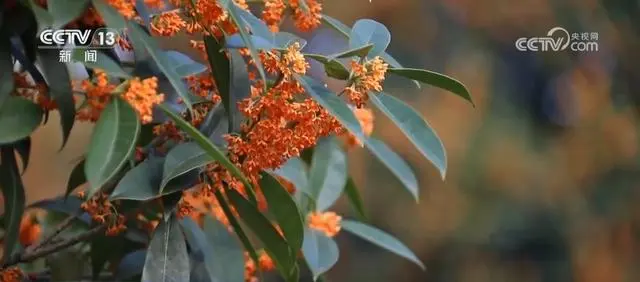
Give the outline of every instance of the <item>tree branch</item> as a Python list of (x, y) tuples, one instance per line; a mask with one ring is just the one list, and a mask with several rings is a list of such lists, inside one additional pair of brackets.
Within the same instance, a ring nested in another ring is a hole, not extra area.
[(27, 251), (35, 251), (50, 243), (57, 236), (61, 233), (72, 224), (74, 220), (78, 218), (83, 212), (83, 210), (82, 209), (78, 209), (75, 213), (70, 215), (61, 222), (53, 231), (49, 236), (45, 237), (42, 241), (32, 247), (27, 249)]

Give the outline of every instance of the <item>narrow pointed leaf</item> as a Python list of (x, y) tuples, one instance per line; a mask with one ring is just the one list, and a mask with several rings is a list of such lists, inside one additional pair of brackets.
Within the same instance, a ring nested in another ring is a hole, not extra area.
[(84, 165), (85, 167), (85, 160), (83, 159), (82, 161), (75, 166), (70, 175), (68, 179), (67, 186), (65, 194), (65, 197), (67, 197), (79, 186), (87, 182), (87, 180), (85, 174)]
[(208, 154), (196, 143), (184, 143), (178, 145), (170, 150), (166, 156), (164, 164), (163, 175), (160, 190), (161, 193), (169, 181), (192, 170), (202, 167), (215, 161), (212, 157)]
[(357, 57), (365, 57), (373, 50), (374, 46), (371, 42), (362, 46), (351, 49), (331, 56), (333, 57), (331, 58), (347, 58), (356, 56)]
[[(204, 222), (204, 232), (209, 243), (213, 246), (214, 252), (212, 253), (213, 257), (211, 260), (213, 265), (207, 268), (209, 273), (214, 273), (217, 279), (212, 281), (226, 282), (227, 281), (241, 281), (244, 277), (244, 256), (240, 245), (237, 240), (229, 231), (226, 226), (211, 217), (207, 216)], [(206, 260), (207, 254), (204, 255)]]
[[(229, 59), (219, 43), (211, 36), (206, 36), (204, 39), (205, 46), (212, 76), (216, 86), (226, 113), (231, 113), (235, 111), (233, 107), (230, 90), (231, 88), (231, 64)], [(229, 114), (229, 118), (234, 116)]]
[(49, 91), (50, 96), (56, 104), (59, 113), (63, 139), (62, 142), (61, 149), (66, 145), (75, 121), (76, 110), (70, 76), (67, 68), (65, 64), (59, 61), (59, 55), (58, 50), (50, 49), (40, 49), (38, 52), (38, 56), (44, 74), (48, 83)]
[(31, 135), (31, 133), (41, 124), (43, 112), (39, 106), (24, 98), (11, 96), (6, 99), (0, 107), (0, 135), (0, 145), (12, 143), (23, 139)]
[(31, 146), (31, 139), (32, 138), (28, 137), (26, 138), (21, 140), (15, 143), (13, 147), (14, 147), (15, 151), (19, 154), (22, 162), (22, 174), (24, 174), (25, 173), (29, 163), (30, 158)]
[(316, 147), (313, 156), (309, 177), (309, 189), (312, 193), (311, 197), (316, 200), (316, 211), (323, 211), (332, 206), (341, 195), (347, 182), (347, 160), (346, 155), (337, 142), (332, 138), (322, 140)]
[(190, 274), (189, 259), (185, 240), (177, 219), (172, 215), (166, 220), (161, 221), (154, 233), (147, 251), (142, 277), (142, 281), (147, 282), (180, 282), (189, 281)]
[(2, 108), (3, 103), (5, 99), (7, 99), (14, 89), (14, 83), (13, 70), (14, 65), (11, 53), (11, 48), (9, 39), (4, 39), (0, 41), (0, 108)]
[(337, 263), (339, 256), (339, 249), (335, 241), (318, 231), (306, 227), (304, 234), (304, 240), (302, 252), (307, 263), (313, 275), (314, 282), (323, 274), (332, 268)]
[(227, 193), (229, 200), (236, 209), (242, 219), (264, 245), (266, 250), (274, 261), (281, 274), (285, 277), (289, 277), (294, 270), (296, 261), (295, 257), (286, 241), (278, 232), (267, 218), (258, 210), (256, 206), (247, 201), (243, 196), (233, 189), (228, 189)]
[(364, 141), (365, 147), (393, 173), (401, 182), (414, 198), (417, 202), (419, 199), (419, 188), (415, 174), (409, 165), (396, 153), (392, 150), (383, 142), (374, 138), (366, 138)]
[(312, 195), (308, 189), (308, 185), (307, 166), (301, 159), (296, 157), (297, 158), (291, 158), (284, 164), (278, 169), (271, 172), (274, 174), (285, 179), (290, 182), (295, 186), (297, 191), (303, 191), (309, 195)]
[(177, 126), (187, 133), (192, 139), (214, 159), (231, 172), (231, 174), (241, 181), (247, 189), (253, 202), (255, 202), (255, 196), (253, 193), (252, 186), (240, 170), (224, 155), (222, 151), (215, 146), (208, 138), (190, 124), (164, 105), (160, 105), (159, 108), (170, 118), (175, 122)]
[(389, 234), (374, 227), (358, 222), (350, 220), (342, 220), (342, 228), (347, 231), (382, 248), (383, 248), (395, 254), (405, 258), (414, 263), (424, 270), (425, 266), (413, 252), (400, 241)]
[(140, 122), (138, 116), (131, 106), (119, 98), (113, 98), (102, 113), (93, 131), (90, 142), (85, 165), (85, 172), (89, 185), (87, 196), (90, 197), (100, 190), (105, 184), (113, 178), (129, 159), (135, 151), (135, 146), (140, 130)]
[(354, 209), (358, 215), (359, 219), (366, 219), (366, 215), (362, 198), (358, 189), (355, 183), (351, 177), (349, 177), (346, 184), (345, 189), (345, 193), (351, 205)]
[(470, 102), (474, 107), (475, 105), (470, 94), (463, 84), (457, 80), (446, 75), (426, 70), (405, 68), (390, 68), (388, 72), (401, 76), (449, 91), (457, 95)]
[(330, 77), (342, 80), (346, 80), (349, 79), (350, 73), (348, 69), (340, 62), (336, 60), (331, 59), (325, 56), (316, 54), (304, 54), (305, 57), (310, 58), (319, 62), (323, 64), (325, 69), (326, 74)]
[(90, 1), (88, 0), (48, 0), (47, 5), (49, 12), (53, 19), (53, 28), (60, 28), (82, 15), (87, 8)]
[(303, 219), (296, 204), (291, 195), (281, 184), (277, 179), (268, 173), (263, 173), (260, 182), (260, 186), (265, 197), (266, 198), (269, 210), (275, 217), (291, 249), (292, 253), (297, 253), (302, 246), (303, 238), (304, 236)]
[(392, 96), (382, 93), (376, 94), (372, 93), (369, 96), (374, 105), (392, 120), (422, 154), (425, 157), (434, 164), (439, 171), (443, 179), (446, 175), (447, 163), (445, 148), (437, 134), (430, 126), (427, 121), (410, 106), (406, 104), (402, 101)]
[(0, 190), (1, 188), (4, 201), (4, 211), (3, 222), (5, 234), (3, 240), (4, 243), (3, 248), (4, 259), (9, 257), (14, 253), (14, 248), (18, 242), (21, 220), (24, 212), (25, 204), (25, 196), (24, 187), (18, 169), (13, 149), (9, 146), (0, 148), (1, 159), (0, 170)]

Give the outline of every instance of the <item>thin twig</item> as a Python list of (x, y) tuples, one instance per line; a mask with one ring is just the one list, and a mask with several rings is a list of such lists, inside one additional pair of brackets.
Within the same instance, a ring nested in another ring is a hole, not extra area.
[(78, 218), (83, 212), (83, 210), (82, 209), (78, 209), (75, 213), (70, 215), (61, 222), (54, 230), (50, 235), (46, 237), (39, 243), (35, 245), (30, 249), (32, 250), (26, 250), (29, 251), (35, 251), (50, 243), (53, 239), (61, 233), (67, 228), (70, 227), (74, 220)]

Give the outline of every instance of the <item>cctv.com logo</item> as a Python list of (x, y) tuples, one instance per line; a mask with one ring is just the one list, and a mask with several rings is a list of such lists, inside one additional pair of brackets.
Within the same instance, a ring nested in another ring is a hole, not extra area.
[(598, 51), (599, 46), (597, 41), (598, 39), (598, 33), (593, 32), (589, 33), (575, 33), (571, 34), (565, 29), (561, 27), (554, 27), (548, 32), (546, 37), (535, 37), (529, 38), (523, 37), (516, 40), (515, 45), (519, 51), (532, 51), (536, 52), (541, 51), (563, 51), (567, 49), (576, 52), (589, 52)]

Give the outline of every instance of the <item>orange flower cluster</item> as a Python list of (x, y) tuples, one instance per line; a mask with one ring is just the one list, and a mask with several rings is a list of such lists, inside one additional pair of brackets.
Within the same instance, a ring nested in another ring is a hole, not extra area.
[(24, 280), (25, 276), (21, 269), (18, 267), (9, 267), (11, 268), (1, 269), (0, 272), (0, 281), (5, 282), (20, 282)]
[(258, 267), (255, 263), (245, 251), (245, 282), (257, 282), (259, 281), (256, 275), (258, 268), (262, 271), (270, 271), (275, 269), (275, 265), (273, 261), (269, 255), (265, 251), (261, 251), (259, 255), (258, 260)]
[(53, 110), (57, 108), (57, 106), (55, 102), (47, 96), (48, 89), (46, 84), (42, 83), (34, 83), (29, 80), (28, 73), (13, 73), (15, 86), (15, 94), (28, 99), (41, 106), (45, 110)]
[(264, 9), (262, 13), (262, 18), (264, 22), (265, 22), (272, 32), (278, 32), (280, 24), (281, 24), (286, 7), (284, 0), (266, 0), (264, 4)]
[(322, 212), (324, 213), (317, 212), (313, 212), (308, 215), (308, 226), (314, 229), (325, 233), (328, 237), (332, 237), (338, 234), (341, 229), (340, 223), (343, 218), (334, 212)]
[(263, 54), (263, 63), (267, 71), (282, 76), (278, 83), (271, 88), (267, 93), (263, 93), (261, 84), (252, 87), (251, 97), (239, 102), (239, 110), (249, 119), (249, 124), (244, 126), (242, 130), (242, 136), (232, 135), (225, 136), (229, 145), (230, 159), (239, 164), (245, 173), (250, 177), (255, 176), (263, 169), (276, 169), (290, 158), (298, 156), (303, 149), (313, 146), (320, 137), (341, 132), (342, 128), (338, 121), (327, 112), (311, 98), (305, 95), (305, 91), (294, 78), (292, 74), (304, 74), (309, 65), (299, 51), (300, 47), (298, 43), (290, 45), (284, 54), (278, 54), (271, 52)]
[(320, 25), (321, 21), (322, 14), (322, 5), (316, 0), (307, 0), (303, 2), (299, 0), (290, 0), (290, 5), (294, 12), (293, 16), (294, 22), (296, 27), (302, 31), (307, 32), (311, 31)]
[(388, 66), (380, 57), (376, 57), (371, 60), (366, 61), (365, 63), (361, 64), (354, 60), (351, 64), (353, 75), (352, 79), (353, 83), (349, 86), (345, 88), (346, 95), (350, 102), (354, 104), (358, 109), (365, 105), (368, 99), (367, 95), (368, 91), (382, 91), (382, 86)]
[(117, 10), (123, 16), (128, 19), (133, 19), (137, 14), (135, 8), (135, 0), (107, 0), (107, 3)]
[(116, 86), (109, 83), (107, 74), (99, 70), (95, 70), (94, 81), (88, 80), (81, 81), (80, 90), (84, 92), (86, 97), (85, 105), (77, 111), (76, 120), (95, 122), (99, 119), (100, 115), (108, 103), (111, 99), (111, 93), (115, 90)]
[(187, 23), (183, 20), (179, 14), (179, 11), (176, 10), (163, 13), (154, 17), (151, 23), (151, 30), (154, 34), (162, 36), (172, 36), (178, 33), (187, 26)]
[(184, 137), (173, 121), (167, 121), (166, 123), (160, 124), (153, 127), (153, 131), (154, 135), (159, 136), (165, 136), (167, 139), (176, 141), (180, 141), (184, 140)]
[(150, 123), (153, 118), (152, 111), (154, 106), (160, 104), (164, 101), (164, 95), (157, 93), (158, 80), (156, 77), (153, 77), (142, 80), (138, 78), (134, 78), (129, 81), (129, 86), (126, 92), (121, 97), (133, 107), (140, 117), (143, 124)]
[[(91, 216), (92, 220), (100, 224), (108, 223), (108, 227), (106, 233), (107, 236), (116, 236), (126, 229), (126, 224), (125, 226), (126, 219), (123, 215), (114, 213), (115, 208), (108, 199), (109, 195), (105, 193), (101, 193), (82, 203), (81, 208)], [(80, 196), (84, 196), (84, 193), (80, 193)]]
[(165, 1), (163, 0), (144, 0), (145, 5), (153, 9), (164, 9), (165, 7)]
[(33, 216), (29, 215), (22, 218), (19, 230), (19, 241), (23, 246), (27, 246), (31, 245), (36, 242), (42, 233), (42, 229), (40, 225)]
[[(354, 114), (358, 120), (365, 136), (369, 136), (372, 134), (374, 126), (374, 115), (372, 110), (367, 108), (354, 108), (353, 110)], [(353, 134), (347, 134), (345, 142), (348, 149), (355, 146), (363, 146), (362, 142), (356, 138)]]

